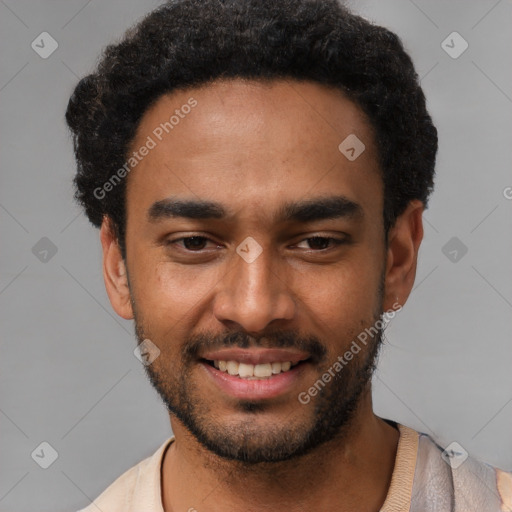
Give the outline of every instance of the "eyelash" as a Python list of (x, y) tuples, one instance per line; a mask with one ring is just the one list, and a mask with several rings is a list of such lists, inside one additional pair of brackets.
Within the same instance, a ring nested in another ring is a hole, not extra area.
[[(327, 251), (334, 248), (347, 243), (347, 239), (341, 239), (332, 237), (316, 236), (303, 238), (299, 243), (306, 241), (316, 240), (320, 240), (324, 241), (327, 240), (333, 243), (335, 245), (330, 247), (322, 249), (310, 249), (310, 251), (315, 252), (320, 252)], [(207, 237), (198, 235), (196, 236), (182, 237), (177, 239), (171, 240), (167, 240), (166, 243), (167, 246), (175, 245), (179, 242), (187, 240), (195, 239), (199, 239), (209, 241), (215, 243), (215, 242)], [(202, 250), (198, 250), (196, 251), (187, 249), (181, 246), (180, 248), (191, 254), (196, 253), (201, 254)]]

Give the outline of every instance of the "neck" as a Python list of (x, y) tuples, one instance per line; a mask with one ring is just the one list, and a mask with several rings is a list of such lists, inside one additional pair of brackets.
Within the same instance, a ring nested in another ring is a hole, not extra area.
[(162, 466), (163, 503), (165, 512), (183, 510), (215, 512), (277, 510), (299, 511), (308, 510), (378, 512), (385, 500), (393, 470), (399, 434), (397, 430), (373, 414), (370, 390), (361, 401), (352, 421), (342, 435), (320, 446), (304, 456), (280, 463), (265, 463), (249, 466), (239, 462), (222, 459), (204, 448), (175, 417), (170, 416), (175, 439), (167, 451)]

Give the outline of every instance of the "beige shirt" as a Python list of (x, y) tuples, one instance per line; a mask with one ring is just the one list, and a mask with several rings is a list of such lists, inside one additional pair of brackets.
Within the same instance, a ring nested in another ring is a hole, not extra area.
[[(442, 457), (443, 449), (428, 436), (401, 424), (396, 424), (400, 433), (393, 473), (387, 496), (380, 512), (512, 512), (512, 475), (469, 457), (458, 467), (445, 461)], [(154, 454), (125, 472), (92, 503), (80, 512), (163, 512), (161, 481), (161, 467), (166, 450), (174, 440), (174, 436), (166, 440)]]

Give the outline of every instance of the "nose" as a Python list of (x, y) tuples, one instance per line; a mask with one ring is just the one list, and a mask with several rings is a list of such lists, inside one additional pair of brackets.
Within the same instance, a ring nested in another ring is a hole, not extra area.
[(285, 274), (279, 272), (280, 267), (273, 258), (270, 250), (263, 250), (259, 256), (253, 261), (247, 260), (235, 254), (229, 265), (233, 265), (221, 281), (214, 300), (214, 315), (221, 322), (227, 324), (235, 323), (242, 329), (250, 333), (258, 333), (264, 330), (271, 322), (293, 319), (296, 312), (296, 306), (292, 293), (287, 284)]

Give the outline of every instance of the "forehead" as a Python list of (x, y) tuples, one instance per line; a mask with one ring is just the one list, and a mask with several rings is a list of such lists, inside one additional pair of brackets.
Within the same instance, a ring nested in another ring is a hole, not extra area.
[[(171, 93), (160, 97), (142, 117), (130, 151), (139, 151), (144, 146), (151, 147), (134, 165), (128, 179), (127, 194), (128, 217), (147, 215), (154, 203), (168, 197), (207, 200), (227, 205), (227, 210), (260, 217), (295, 199), (332, 194), (342, 195), (369, 208), (374, 206), (381, 211), (381, 180), (372, 128), (360, 108), (337, 90), (316, 83), (281, 80), (266, 82), (235, 79), (215, 82), (201, 87)], [(354, 160), (352, 148), (357, 152)]]

